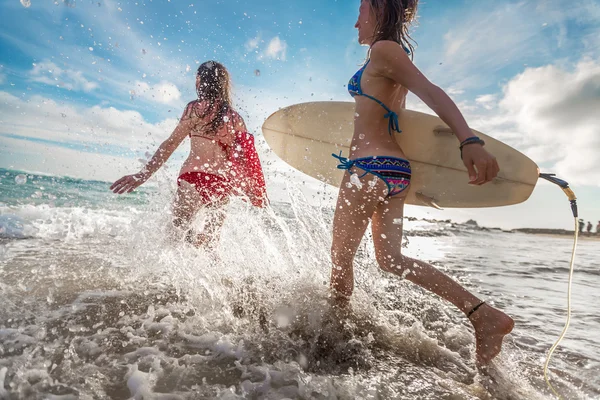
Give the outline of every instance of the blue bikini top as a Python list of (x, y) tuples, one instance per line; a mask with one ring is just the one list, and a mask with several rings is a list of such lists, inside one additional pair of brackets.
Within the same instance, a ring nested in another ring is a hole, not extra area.
[[(387, 112), (384, 116), (384, 118), (389, 119), (388, 131), (391, 136), (393, 131), (400, 133), (401, 131), (399, 127), (398, 115), (388, 107), (384, 103), (378, 99), (363, 92), (361, 86), (361, 82), (362, 76), (366, 68), (370, 61), (370, 58), (361, 69), (359, 69), (350, 80), (348, 84), (348, 90), (352, 97), (359, 96), (363, 96), (368, 98), (376, 102), (384, 108)], [(407, 48), (403, 46), (404, 50), (409, 54), (411, 53)]]

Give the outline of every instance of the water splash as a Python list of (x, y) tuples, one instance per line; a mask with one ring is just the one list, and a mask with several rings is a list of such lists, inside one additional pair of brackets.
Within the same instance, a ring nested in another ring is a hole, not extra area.
[[(3, 350), (5, 388), (17, 397), (32, 394), (38, 397), (161, 398), (348, 398), (369, 397), (418, 399), (425, 398), (499, 399), (544, 398), (522, 371), (520, 353), (507, 348), (494, 379), (483, 379), (473, 364), (473, 336), (457, 311), (407, 282), (390, 277), (377, 269), (370, 235), (361, 244), (356, 258), (356, 293), (351, 311), (343, 314), (328, 306), (332, 210), (311, 206), (299, 193), (290, 196), (290, 203), (263, 210), (253, 209), (240, 199), (232, 201), (217, 249), (199, 249), (169, 237), (170, 203), (174, 188), (171, 182), (159, 181), (159, 191), (146, 206), (126, 206), (119, 209), (55, 208), (28, 205), (17, 211), (39, 231), (33, 239), (11, 243), (0, 266), (0, 294), (4, 306), (0, 312), (0, 340)], [(194, 224), (200, 229), (207, 211), (202, 211)], [(575, 388), (573, 398), (583, 398)]]

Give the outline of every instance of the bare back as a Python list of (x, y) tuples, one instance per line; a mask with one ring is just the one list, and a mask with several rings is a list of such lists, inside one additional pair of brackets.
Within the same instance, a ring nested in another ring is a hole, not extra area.
[(228, 157), (231, 151), (234, 151), (233, 146), (237, 132), (243, 131), (247, 131), (245, 123), (242, 117), (230, 107), (224, 118), (224, 123), (212, 134), (207, 127), (212, 119), (214, 114), (201, 118), (206, 105), (200, 101), (193, 101), (187, 107), (182, 118), (190, 118), (193, 127), (190, 133), (190, 154), (183, 164), (181, 169), (180, 174), (191, 172), (203, 172), (222, 176), (226, 176), (229, 170)]

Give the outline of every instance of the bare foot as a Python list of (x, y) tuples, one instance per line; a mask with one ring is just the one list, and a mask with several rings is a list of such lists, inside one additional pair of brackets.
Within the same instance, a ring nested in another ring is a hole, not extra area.
[(332, 308), (340, 310), (349, 309), (350, 305), (351, 296), (345, 295), (334, 289), (330, 289), (330, 295), (328, 301), (329, 304)]
[(504, 336), (511, 332), (514, 327), (514, 320), (501, 311), (494, 308), (487, 304), (483, 304), (470, 318), (475, 329), (476, 343), (477, 364), (482, 365), (486, 365), (501, 352), (502, 343)]
[(328, 303), (330, 308), (331, 316), (335, 318), (336, 321), (341, 321), (349, 317), (352, 312), (352, 308), (350, 302), (350, 296), (345, 296), (332, 290), (332, 292), (328, 300)]

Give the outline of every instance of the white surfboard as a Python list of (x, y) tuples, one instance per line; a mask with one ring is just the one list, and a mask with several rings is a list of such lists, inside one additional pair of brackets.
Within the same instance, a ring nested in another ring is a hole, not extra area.
[[(499, 176), (491, 182), (481, 186), (468, 185), (468, 175), (458, 148), (459, 142), (445, 123), (438, 117), (414, 111), (402, 109), (398, 111), (401, 133), (396, 133), (396, 139), (411, 163), (412, 171), (411, 187), (406, 203), (416, 205), (425, 205), (434, 207), (467, 208), (505, 206), (520, 203), (529, 198), (538, 180), (539, 171), (537, 166), (532, 160), (509, 146), (478, 131), (472, 131), (486, 142), (486, 149), (497, 158), (500, 168)], [(265, 121), (262, 128), (265, 139), (273, 151), (289, 165), (306, 174), (334, 186), (339, 186), (345, 171), (337, 169), (338, 161), (330, 155), (341, 151), (346, 158), (349, 154), (349, 148), (353, 133), (355, 106), (354, 102), (311, 102), (289, 106), (274, 113)]]

